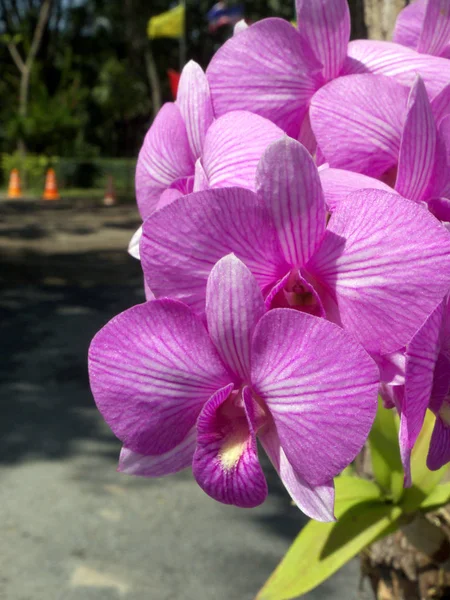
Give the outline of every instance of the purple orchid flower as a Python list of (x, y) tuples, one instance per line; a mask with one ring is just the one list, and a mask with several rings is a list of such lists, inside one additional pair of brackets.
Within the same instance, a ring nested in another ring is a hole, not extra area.
[(396, 404), (401, 414), (401, 423), (399, 436), (402, 459), (405, 471), (405, 486), (411, 486), (410, 455), (422, 427), (427, 408), (431, 410), (437, 415), (427, 459), (427, 467), (432, 470), (437, 470), (450, 461), (450, 298), (448, 294), (446, 297), (429, 316), (407, 346), (405, 354), (405, 385), (396, 391)]
[(450, 81), (450, 63), (444, 59), (420, 54), (399, 44), (377, 42), (380, 46), (373, 46), (371, 42), (349, 42), (350, 32), (350, 16), (347, 0), (296, 0), (298, 29), (282, 19), (271, 18), (262, 20), (241, 31), (222, 46), (214, 56), (207, 70), (215, 114), (219, 116), (233, 110), (249, 110), (271, 120), (292, 137), (299, 140), (312, 152), (316, 147), (309, 123), (308, 110), (310, 99), (317, 90), (331, 80), (350, 73), (369, 72), (389, 75), (411, 86), (418, 72), (422, 75), (428, 90), (434, 96)]
[(401, 44), (414, 49), (421, 53), (450, 58), (450, 0), (417, 0), (407, 6), (400, 12), (396, 21), (393, 37), (394, 42)]
[[(321, 178), (330, 210), (334, 210), (338, 201), (353, 189), (379, 187), (390, 183), (401, 196), (418, 202), (425, 202), (436, 217), (444, 221), (450, 221), (450, 101), (450, 84), (430, 103), (422, 79), (418, 76), (411, 91), (394, 80), (382, 76), (366, 75), (352, 75), (329, 83), (314, 96), (311, 103), (311, 124), (321, 151), (330, 168), (321, 170)], [(376, 182), (373, 178), (383, 179), (386, 183)], [(350, 174), (342, 169), (355, 172)]]
[(248, 187), (253, 184), (256, 165), (265, 147), (282, 135), (282, 131), (272, 123), (252, 113), (237, 111), (215, 120), (206, 76), (199, 65), (191, 61), (184, 67), (180, 80), (176, 103), (168, 103), (163, 106), (155, 119), (146, 136), (139, 155), (136, 171), (136, 198), (141, 215), (144, 219), (155, 210), (171, 202), (176, 198), (193, 190), (234, 185)]
[(128, 310), (116, 317), (96, 335), (90, 349), (90, 380), (97, 406), (114, 433), (124, 444), (118, 469), (134, 475), (159, 476), (175, 472), (192, 464), (194, 477), (205, 492), (218, 501), (243, 507), (253, 507), (263, 502), (267, 494), (267, 485), (258, 460), (256, 441), (258, 437), (293, 499), (306, 514), (322, 521), (333, 520), (334, 487), (332, 479), (353, 460), (364, 444), (375, 416), (378, 373), (375, 363), (352, 337), (334, 324), (288, 309), (273, 310), (266, 314), (263, 297), (256, 281), (246, 266), (232, 254), (219, 260), (209, 275), (206, 296), (206, 327), (186, 305), (169, 299), (151, 301)]
[(394, 352), (405, 345), (450, 287), (450, 235), (424, 207), (398, 196), (378, 190), (365, 190), (352, 194), (345, 202), (341, 202), (327, 224), (325, 203), (317, 169), (310, 155), (301, 144), (286, 136), (266, 149), (257, 168), (257, 193), (241, 189), (208, 190), (181, 198), (151, 216), (144, 224), (140, 250), (145, 279), (156, 297), (168, 296), (182, 300), (201, 315), (204, 309), (206, 283), (212, 266), (223, 256), (232, 252), (246, 264), (258, 281), (268, 307), (287, 306), (319, 316), (324, 316), (348, 329), (373, 356)]

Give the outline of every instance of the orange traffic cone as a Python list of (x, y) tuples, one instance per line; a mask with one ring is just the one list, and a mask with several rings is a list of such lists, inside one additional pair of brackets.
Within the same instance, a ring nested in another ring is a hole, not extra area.
[(113, 178), (110, 174), (107, 179), (107, 184), (105, 194), (103, 201), (104, 206), (111, 206), (115, 204), (116, 202), (116, 196), (113, 182)]
[(56, 176), (54, 169), (50, 168), (47, 172), (46, 176), (44, 193), (43, 194), (43, 200), (57, 200), (61, 198), (59, 194), (57, 185)]
[(20, 177), (19, 170), (15, 168), (11, 170), (9, 181), (8, 192), (7, 197), (12, 199), (15, 198), (21, 198), (22, 196)]

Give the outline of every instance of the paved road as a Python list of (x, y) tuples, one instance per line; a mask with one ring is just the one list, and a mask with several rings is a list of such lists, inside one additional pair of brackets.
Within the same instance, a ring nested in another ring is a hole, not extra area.
[[(291, 505), (272, 470), (267, 470), (271, 495), (262, 507), (249, 511), (223, 506), (208, 498), (195, 484), (189, 471), (161, 480), (144, 480), (115, 473), (119, 445), (94, 409), (86, 372), (86, 354), (90, 338), (114, 314), (143, 299), (139, 264), (122, 252), (109, 249), (70, 253), (66, 245), (64, 253), (39, 255), (34, 247), (18, 256), (0, 259), (0, 336), (2, 351), (0, 365), (0, 392), (2, 403), (0, 426), (0, 600), (251, 600), (279, 560), (305, 521), (300, 512)], [(350, 600), (358, 597), (358, 564), (353, 562), (321, 587), (304, 597), (310, 600)]]

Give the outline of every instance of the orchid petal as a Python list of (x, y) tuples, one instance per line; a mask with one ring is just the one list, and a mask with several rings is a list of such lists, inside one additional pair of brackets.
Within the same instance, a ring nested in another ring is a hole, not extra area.
[[(248, 508), (257, 506), (263, 502), (267, 495), (267, 484), (258, 460), (255, 430), (248, 411), (230, 404), (230, 385), (213, 395), (202, 410), (197, 423), (197, 445), (193, 462), (193, 473), (200, 487), (213, 498), (223, 503)], [(251, 395), (248, 389), (244, 393), (244, 404), (252, 402)]]
[(209, 86), (206, 76), (201, 67), (195, 62), (191, 60), (185, 66), (182, 71), (179, 83), (176, 103), (184, 120), (190, 147), (195, 158), (199, 158), (202, 152), (205, 135), (214, 118), (213, 110)]
[(321, 246), (305, 268), (335, 297), (342, 326), (352, 332), (370, 353), (387, 354), (404, 347), (450, 287), (450, 236), (440, 223), (421, 205), (379, 190), (361, 190), (350, 195), (332, 215)]
[(353, 192), (362, 189), (379, 189), (395, 194), (396, 192), (386, 184), (377, 179), (358, 173), (341, 169), (325, 168), (319, 171), (322, 188), (324, 193), (325, 201), (329, 210), (333, 212), (337, 209), (341, 201), (345, 200), (348, 195)]
[(397, 18), (392, 38), (394, 42), (416, 50), (418, 45), (424, 17), (425, 16), (426, 0), (416, 0), (401, 10)]
[(439, 56), (444, 50), (449, 42), (450, 36), (450, 5), (448, 0), (428, 0), (423, 21), (420, 37), (418, 42), (417, 51), (423, 53)]
[(378, 385), (378, 368), (360, 345), (341, 328), (327, 321), (290, 309), (274, 309), (265, 314), (256, 327), (252, 347), (252, 378), (253, 390), (266, 404), (273, 418), (283, 450), (297, 475), (312, 485), (327, 484), (353, 460), (364, 444), (373, 422), (376, 410)]
[(182, 304), (171, 300), (155, 300), (134, 307), (120, 314), (107, 324), (93, 339), (89, 353), (89, 364), (91, 388), (99, 410), (114, 433), (129, 450), (146, 455), (164, 454), (182, 442), (195, 423), (202, 406), (213, 393), (233, 380), (221, 362), (201, 320)]
[(424, 196), (430, 209), (437, 218), (444, 221), (448, 220), (448, 212), (447, 208), (448, 202), (446, 198), (450, 199), (450, 115), (441, 119), (436, 136), (436, 148), (433, 172), (430, 178), (429, 185)]
[(440, 335), (444, 314), (444, 302), (441, 302), (426, 320), (407, 346), (406, 357), (406, 373), (405, 394), (401, 412), (400, 438), (407, 449), (412, 449), (421, 430), (432, 392), (433, 388), (435, 366), (440, 352)]
[(427, 458), (427, 466), (430, 470), (434, 471), (439, 469), (450, 461), (450, 427), (445, 424), (441, 417), (437, 416), (430, 442), (430, 446)]
[(403, 46), (391, 42), (371, 40), (353, 40), (348, 47), (348, 56), (342, 70), (341, 75), (360, 73), (369, 73), (393, 77), (400, 83), (408, 86), (412, 86), (418, 74), (423, 78), (427, 91), (431, 98), (437, 95), (448, 83), (450, 79), (450, 61), (443, 58), (422, 54)]
[(443, 118), (450, 115), (450, 84), (443, 88), (439, 94), (434, 97), (431, 103), (431, 107), (435, 121), (438, 126)]
[(283, 136), (283, 131), (270, 121), (250, 112), (242, 111), (235, 111), (226, 114), (215, 121), (206, 135), (202, 160), (202, 165), (211, 187), (221, 187), (240, 186), (253, 190), (257, 165), (264, 151), (268, 145)]
[(408, 90), (394, 80), (386, 77), (369, 75), (353, 75), (339, 78), (329, 83), (316, 93), (311, 102), (310, 115), (313, 130), (320, 148), (330, 166), (358, 172), (376, 177), (380, 176), (390, 168), (396, 165), (398, 156), (408, 94)]
[(297, 30), (287, 22), (281, 19), (271, 18), (259, 21), (230, 39), (220, 48), (211, 61), (206, 73), (210, 84), (214, 109), (217, 116), (236, 110), (248, 110), (271, 120), (290, 135), (297, 138), (301, 121), (307, 109), (308, 102), (318, 85), (318, 75), (322, 66), (304, 43)]
[(246, 264), (256, 278), (262, 289), (276, 281), (289, 270), (281, 254), (271, 220), (264, 205), (252, 192), (239, 188), (229, 188), (204, 191), (181, 198), (169, 206), (151, 216), (144, 224), (141, 246), (142, 266), (148, 284), (157, 297), (163, 295), (182, 300), (199, 313), (203, 313), (207, 279), (212, 268), (219, 259), (232, 252)]
[(176, 180), (194, 174), (194, 163), (188, 140), (185, 124), (177, 106), (172, 103), (166, 103), (160, 110), (146, 136), (139, 154), (136, 170), (136, 196), (141, 217), (145, 218), (154, 211), (162, 192)]
[(280, 444), (276, 430), (274, 426), (267, 428), (259, 433), (259, 438), (263, 447), (279, 475), (284, 485), (292, 499), (298, 507), (303, 512), (308, 516), (318, 521), (325, 522), (334, 521), (334, 501), (335, 497), (334, 490), (334, 484), (332, 480), (329, 482), (320, 486), (311, 486), (297, 474), (291, 464), (288, 460)]
[(248, 25), (244, 19), (242, 19), (236, 23), (233, 30), (233, 35), (236, 35), (241, 32), (246, 30), (249, 26)]
[(204, 170), (200, 159), (197, 159), (195, 166), (195, 173), (193, 190), (194, 192), (201, 191), (205, 190), (210, 188), (208, 178)]
[(142, 226), (140, 226), (133, 235), (129, 243), (128, 248), (128, 253), (134, 258), (140, 261), (140, 253), (139, 248), (142, 235)]
[(255, 326), (265, 312), (263, 296), (256, 280), (248, 268), (234, 255), (230, 254), (217, 262), (209, 276), (206, 291), (206, 315), (209, 333), (222, 359), (240, 379), (249, 381), (251, 339)]
[(156, 210), (163, 208), (173, 202), (178, 198), (184, 195), (180, 190), (173, 188), (168, 188), (162, 193), (158, 202), (156, 206)]
[(145, 297), (147, 301), (154, 300), (155, 298), (155, 297), (149, 286), (147, 284), (144, 277), (144, 291)]
[(425, 87), (419, 76), (411, 90), (408, 102), (408, 110), (402, 136), (398, 164), (398, 169), (395, 189), (401, 196), (417, 201), (422, 200), (429, 183), (433, 170), (435, 157), (436, 143), (436, 127)]
[(323, 65), (322, 75), (326, 81), (338, 76), (347, 54), (347, 47), (350, 36), (350, 13), (347, 0), (300, 0), (296, 0), (296, 8), (299, 31)]
[(430, 211), (435, 217), (444, 222), (450, 222), (450, 198), (437, 198), (435, 197), (428, 200), (428, 206)]
[(159, 455), (145, 455), (139, 454), (123, 446), (120, 454), (118, 471), (130, 475), (145, 477), (159, 477), (174, 473), (191, 466), (196, 445), (197, 431), (195, 427), (193, 427), (182, 442), (166, 453)]
[(286, 136), (269, 146), (262, 156), (257, 168), (256, 181), (257, 193), (265, 202), (272, 216), (286, 261), (293, 266), (301, 266), (307, 262), (318, 246), (325, 230), (326, 220), (326, 209), (317, 168), (307, 150), (298, 142)]

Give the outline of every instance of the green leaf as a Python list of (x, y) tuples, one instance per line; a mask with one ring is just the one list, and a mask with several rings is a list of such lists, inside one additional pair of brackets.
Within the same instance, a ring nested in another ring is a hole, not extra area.
[(412, 487), (405, 490), (400, 505), (406, 512), (412, 512), (427, 505), (428, 498), (437, 487), (448, 469), (448, 464), (436, 471), (431, 471), (426, 467), (426, 462), (430, 441), (435, 422), (435, 418), (431, 411), (427, 411), (422, 429), (413, 449), (411, 459)]
[(420, 509), (425, 512), (435, 510), (442, 506), (447, 505), (450, 501), (450, 482), (449, 482), (436, 486), (429, 496), (427, 496), (420, 506)]
[(427, 411), (422, 429), (412, 452), (411, 463), (412, 480), (415, 485), (423, 491), (427, 495), (439, 484), (448, 468), (447, 465), (436, 471), (430, 471), (426, 465), (426, 460), (430, 443), (431, 437), (435, 422), (435, 417), (431, 411)]
[(369, 444), (371, 455), (373, 472), (376, 480), (380, 487), (397, 502), (401, 496), (403, 491), (403, 478), (404, 478), (400, 455), (398, 439), (398, 421), (394, 410), (384, 408), (381, 398), (379, 398), (376, 418), (369, 436)]
[(337, 494), (336, 513), (340, 520), (330, 523), (320, 523), (312, 520), (303, 528), (279, 565), (257, 596), (257, 600), (288, 600), (310, 591), (330, 576), (366, 546), (396, 529), (401, 510), (397, 507), (383, 503), (380, 498), (381, 492), (378, 486), (372, 482), (350, 477), (341, 477), (336, 479), (336, 488)]
[(334, 481), (335, 485), (335, 515), (337, 519), (351, 507), (364, 501), (375, 500), (381, 500), (382, 496), (382, 491), (376, 483), (359, 477), (340, 474)]

